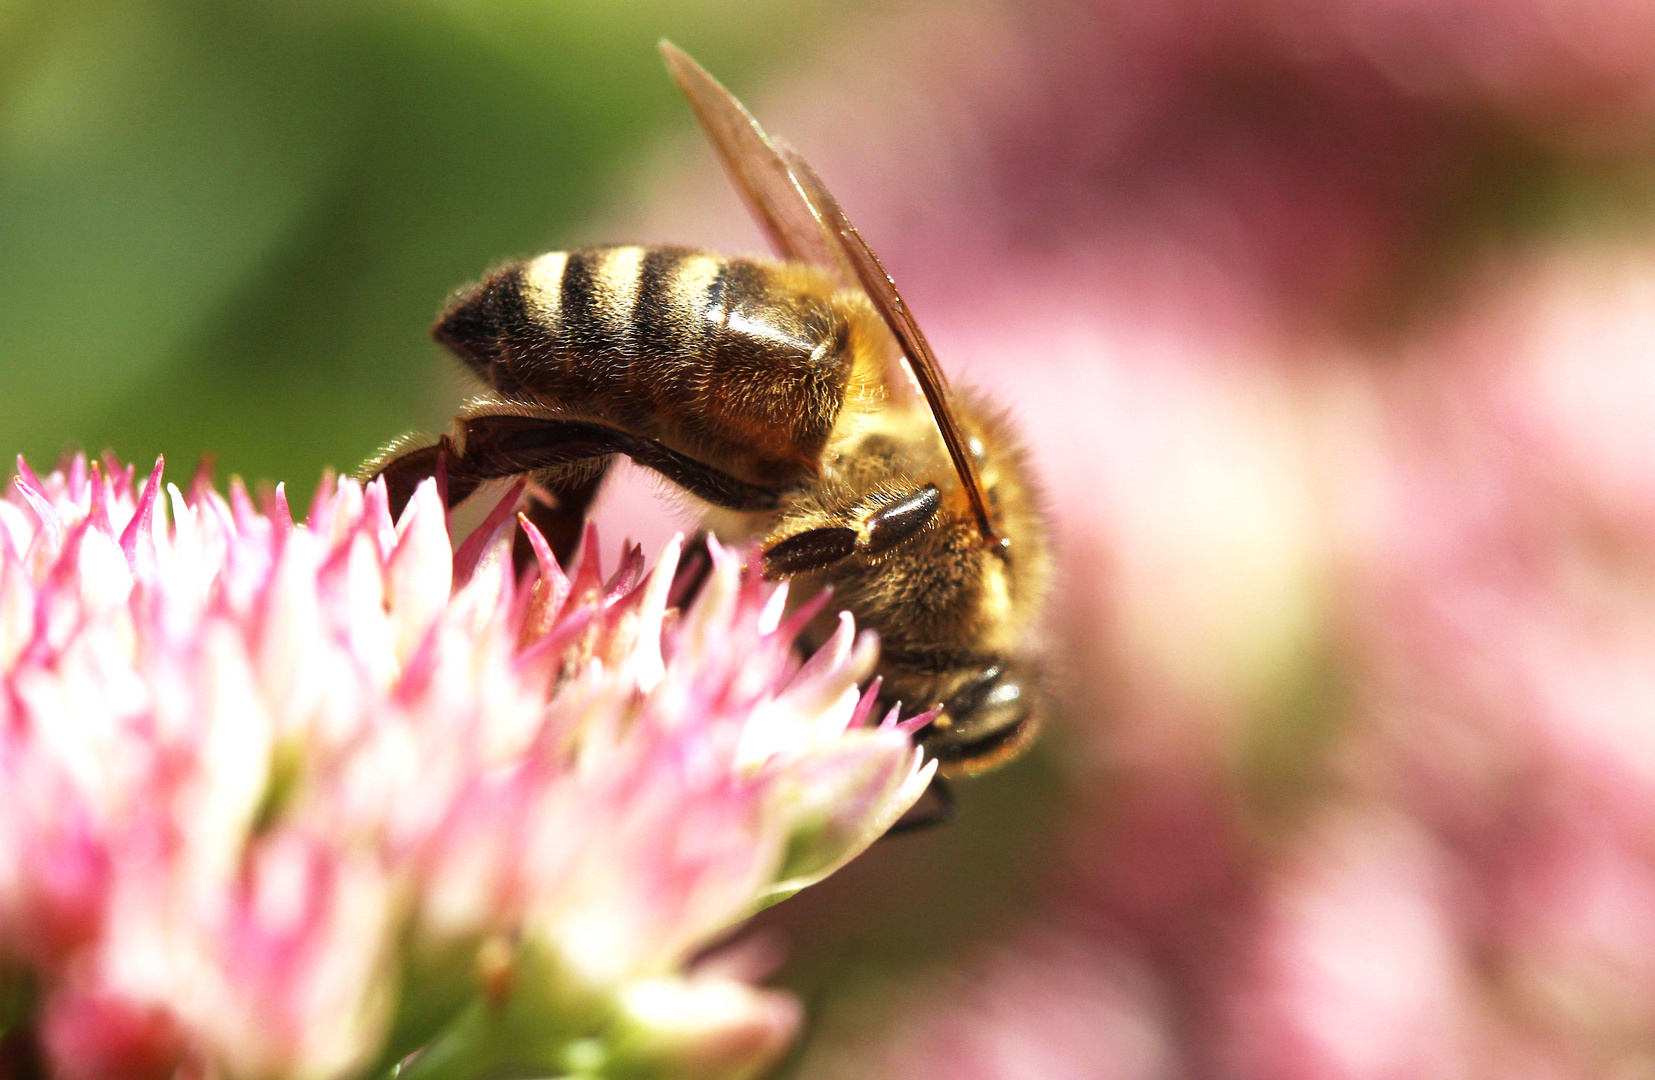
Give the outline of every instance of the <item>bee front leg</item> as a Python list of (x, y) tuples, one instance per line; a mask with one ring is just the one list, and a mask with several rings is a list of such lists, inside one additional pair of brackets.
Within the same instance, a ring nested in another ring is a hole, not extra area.
[(950, 786), (942, 776), (933, 776), (927, 789), (907, 812), (887, 830), (884, 836), (888, 838), (941, 825), (951, 821), (957, 814), (957, 801)]

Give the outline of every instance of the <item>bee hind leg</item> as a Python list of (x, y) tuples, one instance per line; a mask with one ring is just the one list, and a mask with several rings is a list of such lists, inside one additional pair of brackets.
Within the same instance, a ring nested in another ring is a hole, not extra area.
[(372, 463), (364, 469), (365, 479), (383, 479), (386, 485), (390, 512), (393, 519), (399, 518), (421, 483), (428, 479), (437, 478), (447, 506), (451, 508), (475, 490), (476, 482), (467, 480), (459, 466), (459, 457), (449, 436), (443, 436), (437, 443), (419, 447)]
[[(742, 481), (676, 451), (655, 440), (595, 422), (515, 413), (479, 412), (459, 418), (464, 450), (457, 453), (451, 440), (440, 444), (449, 484), (448, 506), (455, 506), (485, 481), (532, 472), (541, 490), (552, 498), (531, 502), (527, 515), (544, 536), (560, 564), (567, 565), (581, 538), (586, 515), (606, 473), (609, 460), (621, 453), (713, 504), (736, 510), (774, 509), (780, 492)], [(520, 569), (532, 561), (532, 550), (522, 538), (513, 557)]]
[(542, 531), (560, 562), (566, 561), (578, 542), (585, 515), (607, 466), (590, 469), (580, 466), (623, 454), (714, 505), (738, 511), (773, 511), (780, 503), (784, 489), (753, 484), (716, 469), (654, 440), (596, 422), (513, 412), (489, 412), (480, 410), (458, 418), (458, 440), (446, 436), (435, 445), (408, 451), (371, 466), (371, 475), (383, 476), (391, 489), (393, 513), (399, 513), (421, 481), (431, 476), (447, 476), (446, 502), (450, 510), (490, 480), (532, 473), (552, 498), (550, 505), (536, 504), (529, 511), (530, 520)]
[(658, 441), (592, 421), (505, 413), (488, 413), (462, 417), (465, 450), (457, 462), (450, 462), (450, 477), (460, 476), (472, 482), (530, 472), (540, 473), (621, 453), (714, 505), (738, 511), (772, 510), (778, 506), (783, 492), (739, 479), (674, 450)]
[[(381, 478), (386, 483), (389, 508), (393, 519), (399, 519), (420, 483), (436, 477), (446, 508), (451, 510), (471, 496), (485, 481), (529, 472), (518, 459), (487, 453), (488, 439), (481, 440), (483, 453), (460, 453), (449, 436), (443, 436), (438, 442), (399, 453), (372, 464), (365, 469), (368, 479)], [(542, 534), (561, 565), (567, 566), (582, 536), (586, 513), (608, 469), (606, 460), (596, 468), (554, 469), (538, 473), (535, 493), (523, 512)], [(519, 533), (514, 550), (514, 563), (520, 571), (534, 562), (533, 550), (525, 535)]]

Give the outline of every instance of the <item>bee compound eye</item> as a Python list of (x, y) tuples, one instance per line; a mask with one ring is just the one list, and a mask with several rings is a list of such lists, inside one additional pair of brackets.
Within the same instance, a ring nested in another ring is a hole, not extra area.
[(967, 741), (963, 745), (982, 749), (1015, 731), (1027, 718), (1029, 707), (1022, 685), (1016, 681), (1001, 680), (977, 698), (971, 711), (960, 715), (955, 724), (957, 736)]
[(1029, 692), (1026, 675), (1007, 665), (994, 665), (967, 679), (945, 703), (942, 716), (922, 733), (919, 739), (947, 776), (983, 772), (1013, 757), (1027, 744), (1037, 724), (1034, 696)]
[(985, 697), (994, 691), (1002, 682), (1004, 672), (1000, 665), (992, 665), (975, 675), (966, 679), (947, 701), (944, 706), (946, 714), (957, 719), (973, 715)]

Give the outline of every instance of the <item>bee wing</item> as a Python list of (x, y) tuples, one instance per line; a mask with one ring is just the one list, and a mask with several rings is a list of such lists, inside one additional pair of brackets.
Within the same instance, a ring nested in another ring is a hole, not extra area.
[(770, 139), (743, 105), (697, 63), (670, 43), (662, 40), (660, 47), (671, 73), (684, 92), (725, 167), (748, 206), (781, 256), (833, 270), (844, 284), (864, 290), (908, 359), (987, 543), (999, 542), (989, 517), (981, 480), (964, 436), (949, 405), (946, 382), (932, 350), (885, 269), (811, 167), (792, 148)]
[(781, 144), (781, 153), (854, 271), (857, 282), (865, 292), (900, 345), (919, 384), (977, 518), (981, 534), (990, 543), (998, 541), (990, 521), (981, 482), (966, 439), (949, 404), (946, 379), (925, 336), (902, 299), (890, 275), (809, 164), (789, 146)]
[(857, 285), (857, 275), (781, 153), (743, 105), (695, 61), (665, 39), (659, 47), (669, 68), (753, 217), (762, 226), (774, 250), (785, 259), (815, 265), (834, 271), (843, 285)]

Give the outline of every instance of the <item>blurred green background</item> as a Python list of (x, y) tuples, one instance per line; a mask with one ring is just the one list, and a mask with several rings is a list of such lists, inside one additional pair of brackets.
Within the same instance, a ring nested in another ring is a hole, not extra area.
[(657, 37), (674, 38), (742, 91), (787, 65), (855, 4), (789, 5), (671, 0), (629, 4), (520, 0), (0, 0), (0, 448), (46, 466), (67, 448), (106, 449), (139, 463), (165, 450), (179, 470), (210, 449), (222, 476), (286, 480), (302, 494), (325, 465), (350, 470), (386, 440), (407, 429), (441, 430), (463, 389), (426, 330), (448, 294), (504, 258), (600, 238), (581, 224), (635, 189), (648, 149), (692, 124), (655, 53)]

